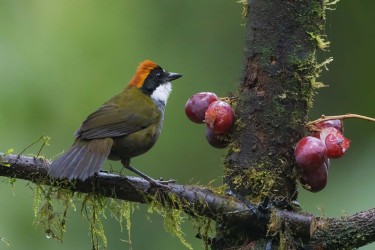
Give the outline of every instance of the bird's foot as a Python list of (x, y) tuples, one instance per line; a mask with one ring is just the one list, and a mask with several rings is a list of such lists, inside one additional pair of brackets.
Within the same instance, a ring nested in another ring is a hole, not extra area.
[(135, 173), (141, 177), (146, 180), (150, 183), (150, 187), (147, 189), (149, 189), (153, 187), (168, 187), (165, 185), (168, 185), (170, 183), (175, 183), (175, 180), (170, 180), (164, 181), (163, 178), (159, 178), (159, 180), (156, 180), (138, 170), (128, 165), (123, 164), (125, 168), (126, 168)]
[(145, 191), (145, 192), (149, 192), (150, 189), (155, 188), (168, 188), (168, 184), (177, 182), (174, 180), (163, 180), (163, 178), (159, 178), (158, 180), (154, 180), (154, 179), (148, 176), (145, 179), (149, 182), (150, 186), (147, 187)]
[(161, 184), (167, 185), (171, 183), (176, 183), (176, 180), (171, 179), (169, 180), (164, 180), (163, 177), (161, 177), (156, 181)]

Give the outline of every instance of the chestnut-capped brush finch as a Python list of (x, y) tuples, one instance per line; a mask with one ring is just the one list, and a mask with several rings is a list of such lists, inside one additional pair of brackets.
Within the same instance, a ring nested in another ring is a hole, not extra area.
[(101, 170), (104, 162), (107, 158), (111, 160), (120, 160), (123, 166), (136, 173), (150, 182), (156, 182), (151, 178), (129, 165), (131, 158), (142, 154), (146, 152), (154, 145), (160, 134), (163, 125), (165, 106), (172, 88), (170, 82), (181, 77), (181, 74), (168, 72), (155, 63), (149, 60), (144, 60), (138, 67), (134, 76), (130, 81), (127, 87), (121, 92), (113, 97), (94, 112), (87, 117), (75, 134), (75, 140), (72, 146), (65, 153), (52, 163), (49, 169), (49, 175), (56, 178), (63, 178), (85, 180)]

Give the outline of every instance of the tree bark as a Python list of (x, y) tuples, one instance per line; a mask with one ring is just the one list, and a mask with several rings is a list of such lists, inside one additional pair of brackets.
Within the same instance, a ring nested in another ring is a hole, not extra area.
[(314, 233), (311, 241), (305, 249), (352, 249), (367, 245), (368, 244), (375, 241), (375, 207), (366, 211), (357, 213), (351, 216), (346, 216), (338, 219), (336, 218), (322, 218), (318, 220), (317, 225), (319, 225)]
[[(316, 53), (317, 45), (309, 33), (320, 34), (322, 27), (323, 18), (322, 1), (275, 1), (250, 0), (248, 6), (246, 43), (243, 70), (239, 91), (240, 91), (236, 111), (237, 121), (233, 135), (233, 142), (226, 158), (226, 176), (225, 181), (238, 193), (258, 200), (266, 195), (273, 197), (295, 197), (296, 187), (293, 171), (294, 162), (293, 147), (301, 137), (303, 131), (307, 113), (312, 101), (316, 68)], [(255, 175), (265, 172), (268, 182), (260, 185)]]
[[(302, 1), (258, 0), (249, 0), (247, 6), (247, 28), (242, 76), (240, 81), (238, 102), (235, 112), (237, 118), (231, 144), (225, 160), (225, 175), (224, 180), (233, 192), (257, 204), (267, 197), (274, 201), (282, 201), (289, 203), (297, 198), (296, 179), (294, 171), (294, 146), (302, 136), (308, 110), (311, 106), (315, 83), (315, 78), (319, 72), (319, 67), (316, 61), (317, 42), (313, 38), (322, 33), (324, 21), (324, 9), (323, 0)], [(213, 249), (245, 245), (254, 238), (247, 235), (240, 237), (236, 233), (236, 239)], [(227, 239), (228, 229), (219, 227), (218, 234)]]

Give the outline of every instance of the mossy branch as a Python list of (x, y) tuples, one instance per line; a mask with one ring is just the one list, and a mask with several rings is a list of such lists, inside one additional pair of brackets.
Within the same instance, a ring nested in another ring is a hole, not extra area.
[[(243, 203), (239, 201), (234, 197), (230, 196), (221, 195), (208, 188), (189, 185), (169, 184), (164, 187), (150, 187), (150, 184), (142, 178), (117, 175), (103, 172), (95, 176), (84, 181), (78, 181), (70, 182), (66, 180), (57, 180), (49, 177), (47, 171), (51, 162), (43, 158), (36, 158), (30, 156), (7, 154), (0, 153), (0, 175), (11, 178), (27, 180), (37, 184), (52, 186), (71, 190), (69, 191), (84, 193), (92, 193), (107, 197), (133, 202), (144, 203), (150, 203), (158, 200), (163, 206), (172, 206), (176, 208), (184, 210), (187, 214), (207, 217), (217, 221), (227, 214), (227, 217), (236, 217), (247, 218), (254, 217), (256, 214), (252, 211)], [(254, 227), (258, 227), (259, 222), (256, 218), (254, 221)], [(266, 225), (263, 225), (265, 231)]]
[[(166, 188), (162, 187), (150, 188), (149, 183), (141, 178), (122, 176), (114, 174), (102, 173), (85, 181), (79, 181), (73, 182), (56, 180), (48, 177), (47, 170), (51, 162), (45, 159), (26, 156), (0, 153), (0, 176), (26, 180), (39, 184), (57, 187), (76, 192), (94, 194), (132, 202), (145, 203), (159, 202), (163, 206), (179, 209), (190, 215), (207, 217), (219, 223), (225, 223), (236, 231), (240, 231), (252, 237), (265, 238), (269, 236), (280, 237), (280, 233), (288, 233), (291, 242), (299, 242), (297, 248), (306, 247), (310, 249), (330, 249), (334, 246), (342, 246), (339, 248), (357, 248), (375, 240), (375, 208), (350, 216), (339, 218), (332, 218), (316, 217), (304, 213), (285, 211), (268, 205), (260, 207), (245, 203), (235, 197), (228, 194), (220, 194), (206, 187), (175, 184), (169, 184)], [(220, 241), (220, 239), (211, 239), (211, 242)]]
[(331, 218), (320, 218), (317, 222), (317, 227), (311, 241), (306, 249), (354, 249), (371, 243), (375, 241), (375, 207), (366, 211), (357, 213), (353, 215), (342, 217), (337, 219)]

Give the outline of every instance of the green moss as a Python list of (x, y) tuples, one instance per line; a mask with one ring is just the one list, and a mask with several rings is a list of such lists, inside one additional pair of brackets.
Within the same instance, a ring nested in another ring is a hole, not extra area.
[(322, 68), (326, 68), (324, 69), (328, 70), (327, 65), (333, 61), (333, 57), (331, 57), (325, 60), (321, 63), (317, 63), (315, 66), (316, 72), (315, 70), (316, 74), (315, 76), (318, 77), (320, 74), (322, 70)]
[[(288, 55), (288, 62), (297, 67), (295, 78), (300, 84), (296, 86), (302, 86), (302, 96), (298, 97), (300, 99), (304, 99), (308, 108), (312, 108), (313, 104), (314, 89), (315, 89), (327, 86), (324, 83), (316, 81), (324, 68), (327, 69), (326, 65), (334, 59), (329, 58), (322, 63), (318, 63), (316, 59), (316, 48), (327, 50), (329, 46), (330, 42), (326, 40), (326, 36), (324, 33), (324, 23), (326, 16), (326, 10), (330, 10), (338, 1), (323, 0), (323, 6), (319, 1), (315, 1), (310, 2), (312, 6), (309, 8), (305, 8), (307, 12), (298, 16), (299, 21), (302, 25), (302, 29), (305, 30), (309, 40), (312, 41), (310, 45), (312, 50), (311, 53), (305, 54), (305, 58), (300, 58), (296, 55), (301, 55), (299, 45), (293, 48), (295, 52)], [(304, 44), (300, 41), (296, 41), (296, 44)], [(320, 21), (315, 17), (320, 17), (322, 21)]]
[(212, 187), (211, 190), (214, 194), (221, 195), (226, 195), (228, 190), (229, 190), (229, 186), (226, 184), (222, 184), (224, 185), (221, 185), (217, 187)]
[(228, 145), (229, 150), (234, 153), (238, 153), (241, 152), (241, 148), (236, 144), (238, 143), (232, 142)]
[(106, 198), (95, 194), (87, 194), (78, 196), (82, 196), (83, 200), (81, 208), (81, 214), (85, 216), (88, 220), (92, 243), (92, 249), (98, 249), (100, 248), (107, 249), (107, 240), (105, 234), (104, 228), (102, 222), (103, 219), (106, 219), (105, 211), (106, 205)]
[(257, 204), (263, 200), (267, 196), (272, 196), (271, 193), (272, 193), (276, 183), (276, 174), (271, 171), (265, 170), (261, 170), (266, 168), (261, 166), (263, 165), (261, 163), (253, 168), (245, 169), (241, 169), (241, 174), (235, 173), (240, 170), (230, 170), (226, 169), (226, 174), (232, 177), (231, 182), (231, 186), (235, 189), (242, 189), (251, 190), (251, 194), (247, 197), (252, 203)]
[(168, 198), (170, 199), (172, 206), (164, 206), (158, 201), (166, 199), (164, 198), (160, 199), (160, 197), (157, 197), (151, 201), (148, 210), (149, 213), (156, 213), (160, 215), (164, 218), (164, 226), (167, 232), (177, 237), (184, 246), (189, 249), (193, 249), (191, 245), (187, 241), (181, 228), (181, 223), (186, 219), (186, 215), (178, 207), (183, 204), (180, 204), (177, 199), (174, 195), (169, 195)]
[[(265, 112), (265, 117), (267, 118), (267, 122), (270, 124), (273, 124), (273, 127), (278, 127), (282, 120), (284, 120), (287, 114), (285, 105), (283, 105), (283, 99), (278, 96), (274, 96), (272, 100), (272, 109), (266, 109)], [(286, 96), (285, 92), (284, 95)]]
[(300, 118), (304, 116), (300, 114), (300, 111), (295, 110), (293, 111), (292, 111), (291, 115), (291, 119), (289, 125), (290, 127), (295, 128), (299, 128), (304, 122), (303, 118)]
[(322, 34), (316, 34), (312, 32), (307, 32), (307, 35), (308, 33), (313, 41), (314, 39), (319, 49), (324, 50), (324, 51), (329, 47), (330, 43), (330, 42), (326, 40), (326, 35)]
[(241, 118), (237, 119), (235, 121), (234, 127), (236, 130), (240, 130), (246, 127), (246, 124), (243, 122)]
[(113, 199), (110, 199), (110, 209), (112, 217), (113, 217), (120, 223), (121, 231), (125, 230), (123, 226), (125, 222), (125, 225), (128, 236), (128, 239), (123, 242), (125, 242), (129, 245), (129, 249), (133, 248), (132, 247), (131, 234), (131, 214), (134, 212), (135, 208), (135, 204), (130, 202)]
[(107, 249), (107, 241), (103, 225), (101, 220), (106, 219), (105, 211), (108, 207), (113, 216), (119, 221), (122, 229), (123, 222), (126, 222), (126, 228), (128, 231), (128, 243), (131, 244), (130, 235), (130, 214), (134, 209), (128, 202), (110, 200), (110, 206), (108, 206), (106, 198), (93, 194), (80, 194), (74, 195), (74, 193), (66, 189), (38, 185), (35, 187), (34, 204), (34, 216), (35, 214), (34, 224), (38, 226), (40, 225), (43, 227), (46, 237), (55, 239), (61, 242), (63, 241), (63, 236), (66, 230), (66, 219), (69, 208), (76, 210), (76, 203), (80, 203), (81, 209), (81, 214), (88, 219), (90, 232), (92, 240), (92, 249)]
[(238, 3), (242, 4), (242, 14), (243, 18), (246, 18), (248, 14), (248, 0), (238, 0)]
[(12, 165), (10, 164), (7, 162), (6, 162), (4, 158), (6, 158), (6, 157), (14, 152), (14, 150), (15, 149), (11, 148), (9, 149), (5, 152), (3, 156), (0, 156), (0, 165), (7, 167), (9, 167)]
[(13, 150), (15, 149), (11, 148), (9, 149), (4, 153), (4, 157), (5, 157), (13, 153), (15, 151)]
[(197, 235), (204, 241), (204, 244), (205, 250), (208, 250), (209, 248), (210, 238), (211, 240), (212, 235), (214, 235), (214, 229), (213, 224), (214, 224), (212, 220), (206, 217), (201, 217), (199, 216), (194, 218), (193, 223), (194, 229), (195, 227), (197, 231)]
[[(66, 231), (66, 219), (69, 208), (76, 210), (76, 204), (79, 204), (81, 215), (87, 218), (92, 241), (92, 249), (107, 249), (107, 240), (102, 221), (107, 218), (106, 213), (108, 213), (119, 222), (122, 231), (126, 228), (128, 235), (128, 240), (122, 240), (128, 244), (129, 249), (131, 249), (131, 215), (135, 209), (134, 203), (115, 199), (110, 199), (94, 194), (76, 194), (68, 190), (59, 188), (38, 185), (35, 187), (34, 210), (35, 217), (34, 224), (43, 227), (47, 238), (52, 238), (62, 242), (64, 234)], [(177, 237), (186, 248), (192, 249), (192, 246), (188, 243), (182, 230), (181, 225), (187, 218), (190, 218), (204, 241), (206, 249), (208, 249), (208, 241), (212, 232), (212, 220), (200, 216), (194, 209), (194, 205), (173, 195), (158, 191), (155, 195), (144, 197), (150, 201), (148, 212), (160, 214), (164, 219), (164, 224), (166, 231)], [(212, 188), (212, 192), (217, 193), (224, 194), (227, 186), (221, 186), (216, 188)], [(182, 211), (181, 207), (188, 207), (190, 211), (190, 217)]]
[(329, 10), (335, 10), (335, 5), (341, 0), (323, 0), (323, 16), (325, 20), (326, 16), (326, 11)]
[(281, 230), (280, 229), (279, 238), (280, 236), (279, 245), (279, 250), (286, 250), (288, 249), (287, 238), (285, 235), (285, 233)]
[[(53, 238), (61, 242), (66, 229), (66, 225), (65, 225), (68, 208), (72, 206), (75, 210), (75, 206), (73, 200), (73, 193), (67, 190), (50, 187), (45, 187), (40, 185), (36, 185), (34, 192), (34, 217), (35, 215), (34, 224), (37, 225), (42, 225), (44, 231), (47, 238)], [(63, 212), (56, 212), (56, 209), (53, 203), (54, 200), (59, 200), (59, 205), (62, 209)]]

